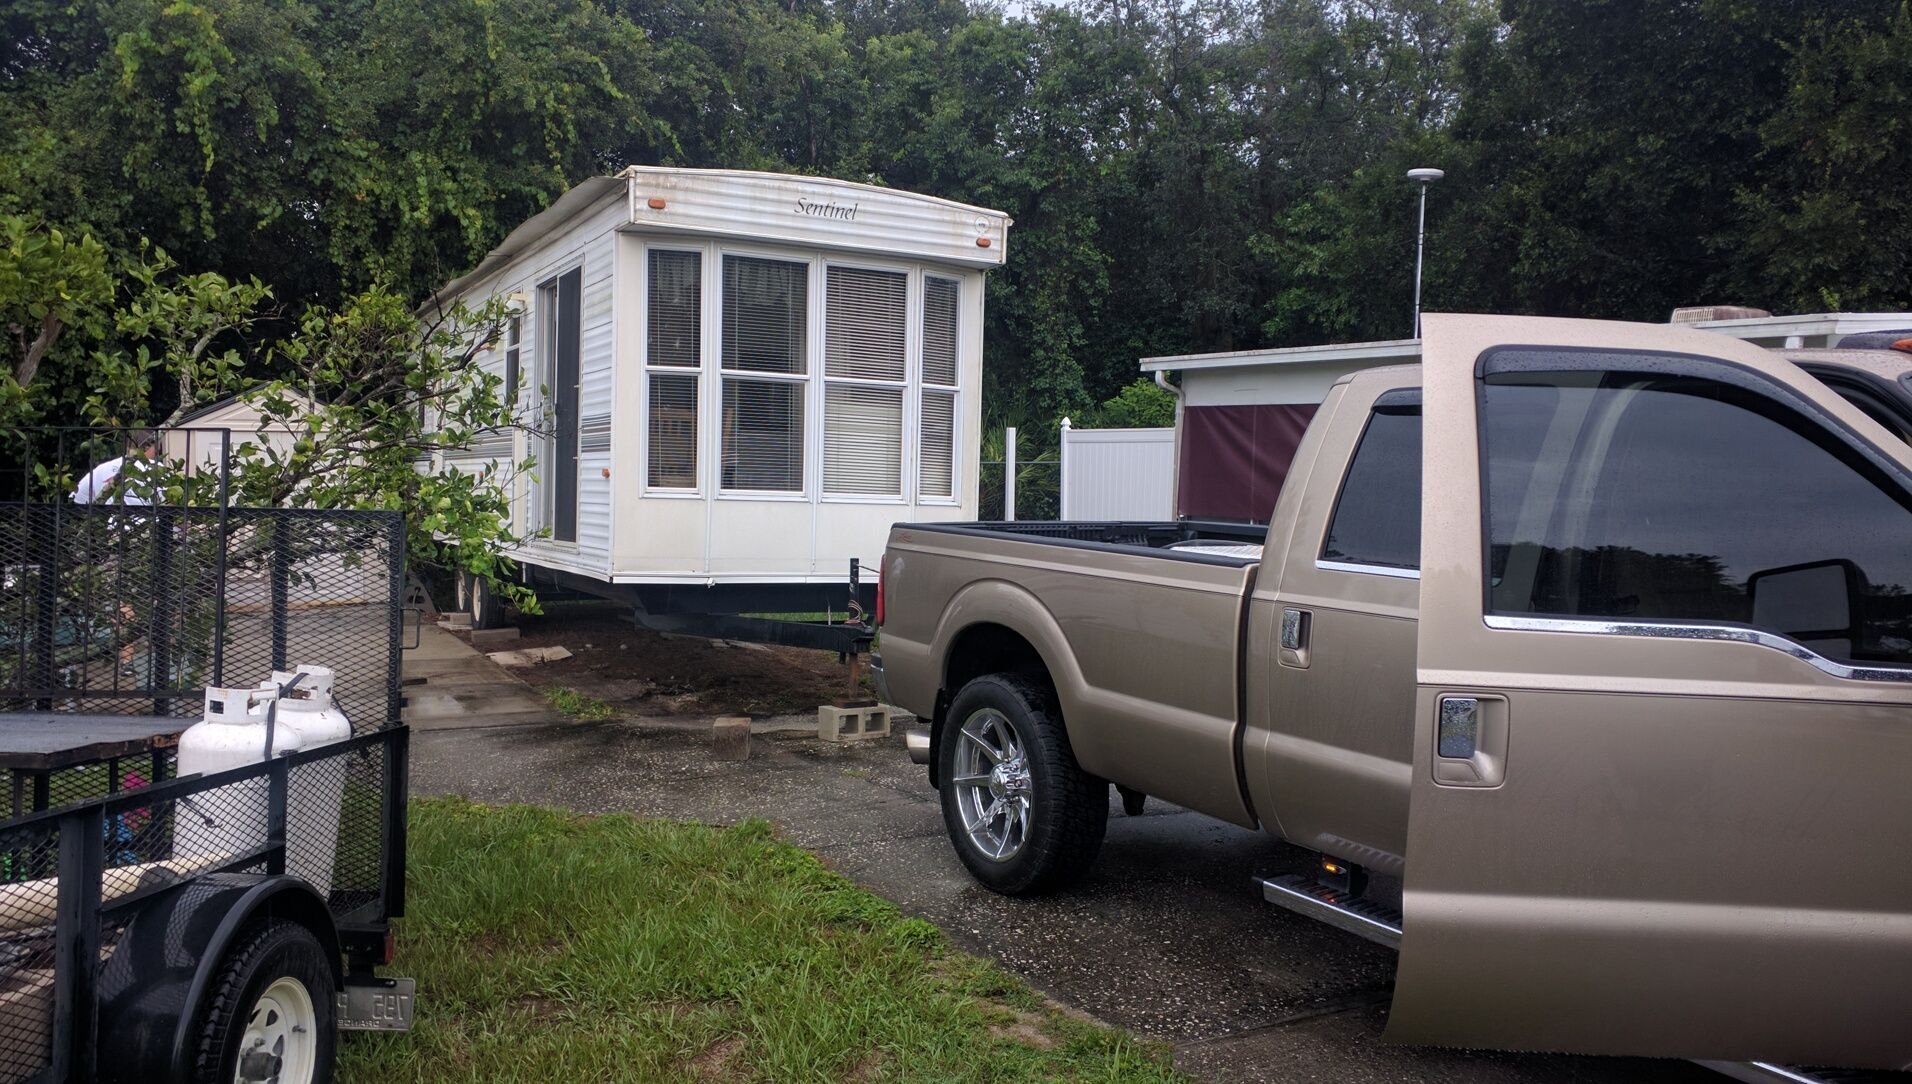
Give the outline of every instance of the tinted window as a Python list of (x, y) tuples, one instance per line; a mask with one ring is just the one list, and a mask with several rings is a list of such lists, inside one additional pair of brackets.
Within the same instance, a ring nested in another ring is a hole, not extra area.
[(1905, 490), (1818, 424), (1754, 392), (1701, 379), (1610, 373), (1505, 374), (1488, 377), (1481, 393), (1490, 547), (1489, 608), (1505, 613), (1749, 624), (1791, 637), (1834, 659), (1912, 663), (1912, 515)]
[(1359, 442), (1339, 493), (1322, 554), (1324, 559), (1359, 564), (1407, 568), (1419, 568), (1421, 492), (1421, 416), (1418, 408), (1390, 408), (1374, 412)]

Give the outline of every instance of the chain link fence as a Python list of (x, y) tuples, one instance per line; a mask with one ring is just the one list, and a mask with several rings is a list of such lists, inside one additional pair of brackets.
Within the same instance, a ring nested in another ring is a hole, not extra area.
[[(1015, 466), (1014, 507), (1016, 520), (1054, 520), (1060, 518), (1061, 490), (1060, 464), (1052, 458), (1041, 458), (1030, 461), (1018, 461)], [(979, 484), (979, 519), (986, 522), (1004, 520), (1009, 489), (1005, 484), (1006, 464), (1001, 460), (985, 460), (980, 463)]]

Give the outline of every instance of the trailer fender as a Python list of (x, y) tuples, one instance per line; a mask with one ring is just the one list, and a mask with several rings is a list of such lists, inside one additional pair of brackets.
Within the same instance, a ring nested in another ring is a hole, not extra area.
[(256, 918), (284, 918), (308, 927), (326, 949), (337, 979), (342, 981), (339, 935), (325, 902), (307, 882), (285, 875), (214, 874), (201, 877), (140, 904), (103, 970), (100, 987), (100, 1070), (103, 1081), (183, 1080), (188, 1077), (200, 1021), (200, 1005), (234, 939)]

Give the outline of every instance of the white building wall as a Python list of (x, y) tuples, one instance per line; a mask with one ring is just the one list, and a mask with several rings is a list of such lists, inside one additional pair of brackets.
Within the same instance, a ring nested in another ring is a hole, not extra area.
[[(538, 288), (575, 268), (581, 270), (578, 532), (575, 544), (539, 537), (522, 546), (519, 555), (535, 564), (603, 578), (609, 573), (612, 536), (610, 480), (603, 475), (613, 464), (612, 432), (616, 331), (614, 240), (626, 219), (624, 203), (611, 200), (480, 279), (464, 284), (461, 299), (473, 309), (501, 296), (517, 307), (521, 319), (519, 415), (535, 426), (543, 423), (541, 386), (549, 386), (548, 352), (542, 349), (548, 316), (537, 302)], [(537, 461), (530, 476), (518, 478), (514, 488), (514, 528), (526, 536), (547, 526), (544, 508), (552, 473), (542, 434), (521, 430), (486, 436), (460, 452), (446, 454), (442, 462), (451, 469), (508, 471), (529, 456)], [(485, 369), (503, 378), (506, 349), (501, 338), (480, 360)]]

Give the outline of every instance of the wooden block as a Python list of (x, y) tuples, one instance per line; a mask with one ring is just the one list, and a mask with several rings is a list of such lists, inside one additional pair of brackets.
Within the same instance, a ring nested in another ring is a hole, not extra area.
[(470, 634), (470, 641), (473, 647), (482, 647), (510, 642), (519, 639), (521, 632), (515, 625), (492, 629), (473, 629)]
[(718, 760), (735, 761), (745, 761), (749, 757), (751, 733), (751, 721), (749, 717), (719, 717), (713, 724), (711, 738), (713, 756)]

